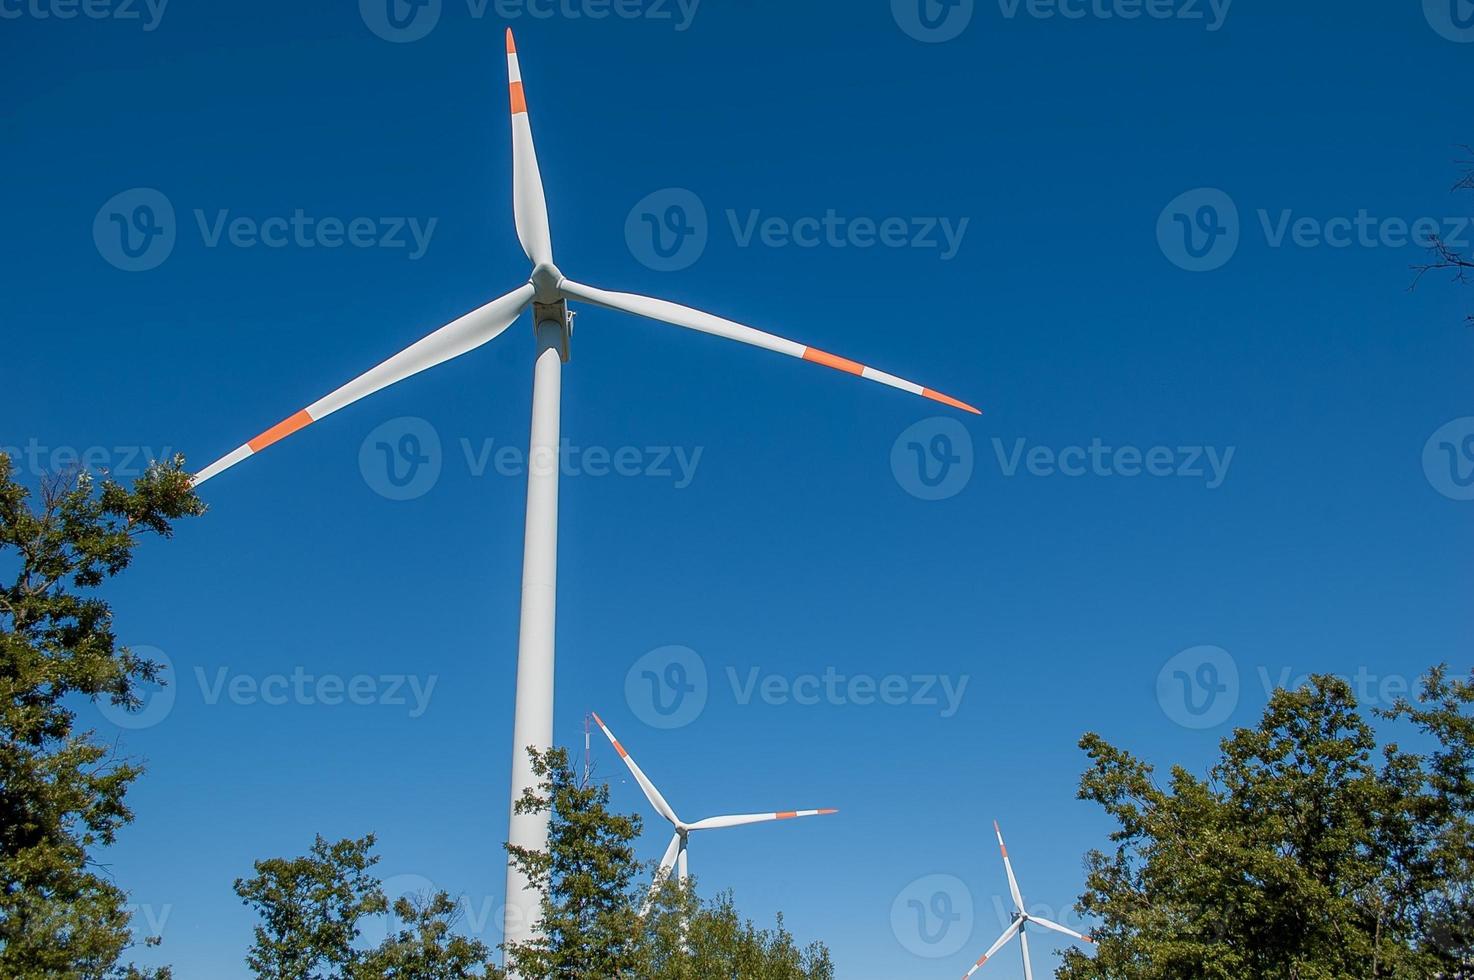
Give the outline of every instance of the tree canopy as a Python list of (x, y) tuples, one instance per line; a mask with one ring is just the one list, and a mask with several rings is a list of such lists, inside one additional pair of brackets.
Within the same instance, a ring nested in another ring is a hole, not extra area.
[(1087, 889), (1077, 907), (1101, 922), (1094, 955), (1069, 950), (1059, 976), (1073, 980), (1241, 980), (1338, 980), (1356, 977), (1420, 978), (1468, 976), (1474, 957), (1474, 777), (1474, 681), (1451, 681), (1442, 667), (1428, 676), (1416, 701), (1403, 700), (1380, 713), (1384, 720), (1409, 722), (1417, 737), (1436, 746), (1429, 754), (1405, 751), (1396, 743), (1383, 744), (1345, 681), (1316, 675), (1302, 689), (1275, 691), (1257, 727), (1238, 729), (1222, 742), (1220, 759), (1203, 779), (1177, 766), (1160, 786), (1153, 767), (1093, 733), (1080, 742), (1092, 762), (1081, 781), (1080, 798), (1098, 803), (1117, 824), (1113, 852), (1092, 851), (1087, 858)]
[(80, 977), (144, 976), (118, 962), (132, 940), (126, 892), (96, 870), (93, 858), (133, 816), (124, 799), (130, 785), (142, 772), (139, 762), (118, 756), (111, 744), (76, 726), (76, 699), (106, 700), (129, 709), (140, 706), (140, 685), (160, 681), (159, 666), (120, 644), (113, 628), (111, 606), (96, 594), (99, 586), (128, 567), (143, 536), (170, 536), (175, 520), (204, 512), (179, 459), (151, 465), (131, 488), (87, 473), (44, 478), (37, 497), (14, 477), (11, 457), (0, 453), (0, 567), (15, 573), (0, 585), (0, 977)]

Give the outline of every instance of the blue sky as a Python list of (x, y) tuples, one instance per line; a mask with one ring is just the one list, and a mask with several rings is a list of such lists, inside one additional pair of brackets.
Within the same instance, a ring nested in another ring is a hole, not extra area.
[[(584, 713), (599, 710), (684, 817), (766, 808), (840, 807), (836, 817), (713, 833), (693, 843), (692, 868), (706, 888), (731, 887), (744, 911), (830, 943), (844, 978), (958, 976), (1007, 923), (992, 820), (1000, 819), (1034, 910), (1073, 923), (1084, 851), (1103, 844), (1108, 824), (1076, 796), (1082, 731), (1096, 730), (1158, 762), (1202, 766), (1233, 724), (1253, 721), (1272, 683), (1332, 669), (1384, 699), (1441, 659), (1468, 664), (1474, 405), (1469, 398), (1472, 295), (1435, 276), (1408, 293), (1417, 219), (1469, 243), (1471, 199), (1448, 193), (1469, 128), (1467, 3), (1154, 5), (997, 3), (928, 8), (933, 30), (906, 4), (657, 3), (431, 4), (397, 34), (375, 4), (101, 5), (68, 20), (60, 0), (2, 0), (4, 168), (0, 308), (7, 336), (0, 437), (35, 472), (75, 451), (127, 473), (142, 452), (180, 451), (199, 467), (449, 319), (522, 282), (528, 268), (513, 233), (502, 30), (516, 30), (560, 266), (576, 279), (690, 303), (888, 370), (982, 406), (979, 419), (768, 353), (585, 307), (564, 376), (564, 433), (582, 460), (562, 483), (558, 739), (581, 744)], [(302, 853), (314, 835), (379, 834), (383, 875), (397, 888), (434, 884), (466, 898), (467, 928), (497, 943), (515, 648), (532, 338), (525, 318), (494, 344), (340, 412), (205, 486), (209, 515), (142, 549), (134, 569), (109, 588), (122, 638), (168, 658), (173, 684), (130, 729), (89, 706), (88, 721), (150, 763), (130, 798), (139, 817), (106, 859), (165, 941), (139, 961), (173, 963), (180, 976), (242, 977), (252, 921), (229, 887), (259, 857)], [(390, 481), (380, 449), (411, 433), (432, 461), (408, 492)], [(705, 228), (668, 271), (646, 230), (684, 202), (676, 227)], [(594, 760), (620, 806), (654, 817), (610, 750), (596, 741)], [(674, 716), (645, 674), (695, 683)], [(165, 233), (130, 258), (117, 221)], [(649, 819), (641, 854), (657, 858), (668, 836)], [(1054, 943), (1037, 936), (1035, 964), (1052, 963)], [(1022, 976), (1013, 952), (987, 972)], [(795, 245), (827, 218), (834, 233)]]

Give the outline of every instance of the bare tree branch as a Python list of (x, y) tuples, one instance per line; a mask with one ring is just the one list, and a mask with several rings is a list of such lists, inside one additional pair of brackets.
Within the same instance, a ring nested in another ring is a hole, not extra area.
[[(1410, 266), (1415, 275), (1408, 291), (1415, 290), (1426, 274), (1433, 271), (1451, 270), (1451, 282), (1461, 285), (1469, 285), (1474, 282), (1474, 255), (1465, 255), (1440, 235), (1434, 235), (1428, 245), (1431, 261)], [(1451, 193), (1462, 191), (1474, 191), (1474, 147), (1464, 144), (1461, 148), (1467, 156), (1455, 162), (1464, 171), (1451, 188)], [(1474, 313), (1465, 317), (1468, 324), (1474, 327)]]

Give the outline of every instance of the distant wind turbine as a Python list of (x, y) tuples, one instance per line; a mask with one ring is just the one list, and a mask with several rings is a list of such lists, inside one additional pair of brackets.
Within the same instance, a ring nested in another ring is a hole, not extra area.
[(811, 809), (711, 817), (690, 823), (682, 821), (669, 804), (598, 715), (594, 714), (594, 718), (632, 774), (656, 812), (673, 825), (675, 832), (660, 862), (652, 889), (652, 896), (675, 869), (680, 885), (684, 887), (688, 879), (688, 835), (692, 832), (725, 828), (758, 823), (837, 813), (836, 809)]
[(1026, 928), (1029, 923), (1058, 932), (1088, 943), (1095, 943), (1090, 937), (1047, 919), (1029, 914), (1025, 908), (1024, 903), (998, 823), (994, 821), (994, 825), (1008, 880), (1010, 892), (1016, 909), (1012, 923), (991, 947), (976, 962), (964, 975), (963, 980), (967, 980), (975, 973), (1016, 935), (1020, 941), (1023, 959), (1025, 980), (1033, 980)]

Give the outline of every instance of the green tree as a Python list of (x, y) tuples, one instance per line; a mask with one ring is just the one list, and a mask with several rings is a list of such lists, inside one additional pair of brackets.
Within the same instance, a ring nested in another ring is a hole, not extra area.
[(308, 855), (295, 858), (275, 858), (254, 862), (255, 876), (235, 881), (234, 888), (244, 903), (253, 907), (263, 920), (254, 928), (254, 941), (246, 961), (258, 976), (291, 980), (325, 980), (341, 976), (359, 964), (363, 954), (353, 945), (360, 932), (360, 919), (388, 911), (387, 901), (370, 869), (379, 859), (371, 853), (374, 836), (330, 842), (318, 835)]
[(130, 710), (140, 706), (140, 684), (160, 681), (159, 666), (117, 643), (110, 608), (95, 591), (126, 568), (145, 535), (170, 536), (174, 520), (204, 512), (180, 459), (152, 464), (131, 488), (87, 474), (43, 478), (34, 504), (31, 491), (14, 478), (11, 457), (0, 453), (0, 564), (15, 573), (0, 589), (0, 977), (56, 977), (167, 976), (167, 970), (149, 975), (117, 963), (132, 941), (126, 892), (96, 871), (93, 858), (134, 816), (125, 803), (126, 791), (143, 770), (139, 762), (119, 757), (112, 746), (76, 726), (76, 698), (104, 699)]
[(378, 878), (371, 871), (380, 859), (373, 852), (374, 836), (330, 842), (318, 835), (308, 855), (289, 859), (275, 858), (254, 862), (255, 876), (235, 881), (235, 892), (261, 916), (246, 962), (262, 980), (385, 980), (497, 980), (502, 974), (490, 961), (491, 951), (483, 944), (452, 932), (459, 912), (456, 902), (445, 892), (397, 899), (392, 909), (400, 924), (379, 946), (367, 950), (358, 944), (366, 918), (388, 915), (391, 909)]
[(491, 962), (491, 950), (482, 943), (456, 934), (452, 930), (460, 915), (459, 907), (449, 894), (442, 891), (429, 896), (401, 897), (393, 905), (394, 916), (403, 924), (403, 928), (387, 937), (383, 943), (364, 957), (361, 966), (352, 973), (354, 980), (468, 980), (479, 977), (494, 980), (504, 975)]
[(834, 969), (828, 949), (819, 942), (800, 948), (784, 925), (781, 913), (773, 930), (762, 929), (740, 915), (730, 892), (722, 892), (709, 902), (698, 899), (692, 879), (684, 889), (669, 881), (657, 894), (648, 919), (644, 960), (639, 976), (648, 980), (706, 980), (713, 977), (732, 977), (747, 980), (834, 980)]
[(1407, 856), (1409, 890), (1415, 898), (1409, 903), (1419, 946), (1440, 951), (1442, 967), (1449, 976), (1461, 969), (1463, 977), (1474, 975), (1474, 859), (1474, 719), (1469, 710), (1474, 704), (1474, 673), (1469, 680), (1450, 680), (1445, 666), (1434, 669), (1424, 681), (1418, 701), (1400, 699), (1392, 709), (1383, 713), (1384, 718), (1409, 721), (1437, 747), (1429, 755), (1408, 756), (1409, 766), (1421, 777), (1420, 790), (1410, 809)]
[(1077, 907), (1102, 922), (1094, 955), (1068, 950), (1059, 976), (1075, 980), (1240, 980), (1338, 980), (1363, 977), (1418, 978), (1457, 976), (1466, 956), (1451, 937), (1469, 908), (1469, 870), (1471, 725), (1467, 710), (1474, 698), (1470, 685), (1451, 685), (1435, 670), (1417, 703), (1398, 704), (1385, 717), (1407, 719), (1441, 746), (1430, 758), (1404, 752), (1394, 743), (1378, 749), (1377, 734), (1360, 712), (1348, 684), (1331, 676), (1315, 676), (1299, 690), (1274, 692), (1258, 727), (1237, 730), (1221, 743), (1221, 757), (1204, 780), (1175, 766), (1165, 788), (1157, 784), (1153, 767), (1091, 733), (1080, 742), (1092, 761), (1081, 782), (1080, 797), (1098, 803), (1118, 825), (1111, 854), (1094, 851), (1087, 856), (1087, 890)]
[(644, 930), (632, 884), (642, 869), (632, 847), (641, 830), (640, 817), (610, 812), (608, 785), (586, 785), (573, 772), (566, 749), (552, 748), (545, 752), (529, 749), (538, 787), (527, 790), (517, 804), (518, 813), (549, 813), (549, 850), (537, 851), (507, 845), (511, 858), (540, 893), (541, 933), (526, 943), (507, 945), (507, 959), (521, 977), (543, 980), (603, 980), (636, 976)]

